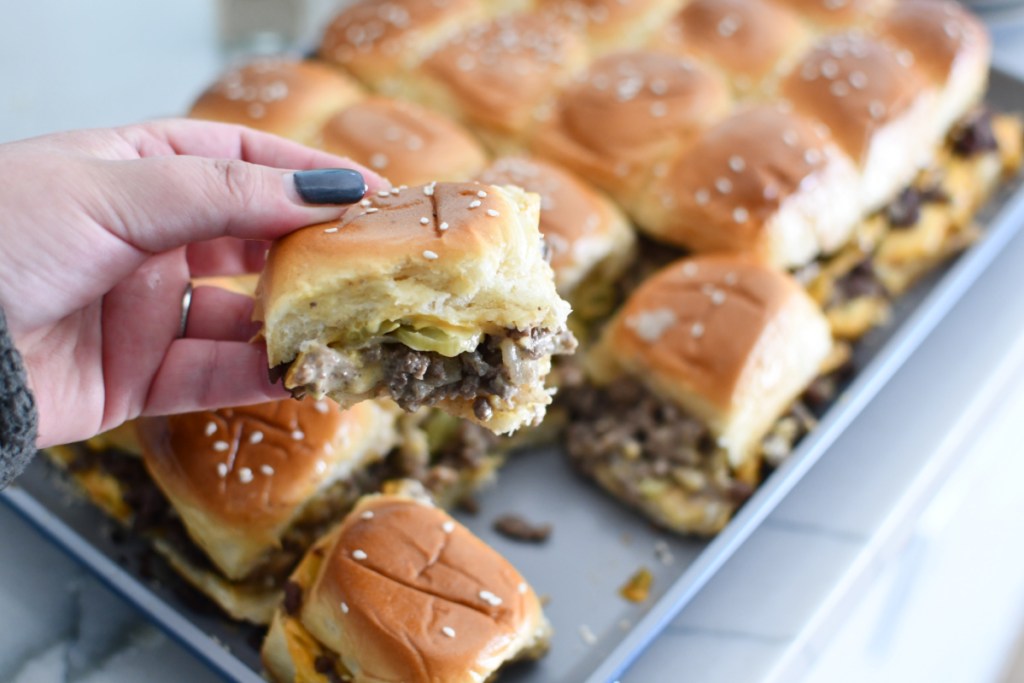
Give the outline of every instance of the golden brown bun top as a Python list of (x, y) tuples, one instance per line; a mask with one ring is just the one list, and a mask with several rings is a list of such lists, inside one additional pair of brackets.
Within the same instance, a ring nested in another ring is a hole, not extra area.
[(815, 118), (828, 126), (840, 147), (858, 162), (864, 159), (875, 131), (897, 118), (915, 104), (923, 91), (922, 81), (913, 67), (914, 57), (908, 50), (892, 48), (886, 43), (856, 34), (845, 34), (826, 37), (810, 51), (784, 80), (781, 89), (781, 95), (791, 101), (798, 112)]
[(561, 276), (579, 266), (588, 248), (588, 242), (592, 240), (602, 242), (615, 238), (611, 234), (616, 228), (617, 211), (607, 205), (610, 201), (560, 167), (542, 160), (523, 156), (496, 159), (478, 178), (481, 182), (494, 185), (514, 185), (539, 195), (541, 199), (540, 228), (551, 251), (551, 265), (555, 272), (557, 282), (561, 285)]
[(292, 515), (339, 463), (352, 455), (352, 447), (363, 441), (364, 428), (376, 427), (372, 403), (361, 404), (342, 412), (332, 401), (296, 401), (290, 399), (259, 405), (139, 419), (137, 427), (147, 469), (172, 502), (202, 509), (205, 514), (219, 519), (223, 524), (258, 532)]
[(378, 172), (397, 185), (420, 185), (436, 180), (464, 180), (481, 169), (486, 159), (481, 145), (462, 127), (442, 115), (416, 104), (383, 97), (373, 97), (351, 106), (332, 117), (322, 129), (320, 144), (326, 151), (348, 157)]
[(535, 9), (540, 12), (551, 13), (559, 17), (564, 18), (592, 34), (613, 34), (623, 31), (623, 25), (643, 19), (662, 4), (661, 0), (539, 0), (535, 4)]
[(893, 4), (893, 0), (776, 0), (783, 4), (788, 5), (814, 23), (831, 28), (842, 28), (867, 23), (880, 16)]
[(778, 69), (780, 60), (803, 42), (806, 33), (797, 15), (791, 11), (768, 0), (693, 0), (677, 13), (665, 29), (660, 46), (678, 53), (690, 53), (709, 60), (728, 71), (756, 81)]
[(319, 55), (324, 59), (348, 68), (361, 78), (371, 78), (417, 61), (417, 55), (445, 37), (459, 26), (480, 16), (482, 10), (478, 0), (362, 0), (342, 10), (327, 26), (319, 50)]
[[(456, 98), (464, 115), (480, 124), (517, 131), (529, 123), (521, 117), (531, 115), (533, 107), (541, 103), (585, 57), (585, 48), (580, 32), (569, 27), (568, 22), (555, 20), (552, 16), (537, 13), (508, 16), (474, 26), (455, 37), (427, 59), (424, 64), (425, 71), (446, 84)], [(514, 116), (511, 112), (524, 112)]]
[(638, 51), (609, 55), (595, 62), (579, 81), (568, 88), (559, 101), (558, 114), (563, 131), (588, 149), (616, 154), (625, 152), (629, 155), (646, 156), (644, 152), (664, 144), (665, 140), (690, 137), (720, 115), (729, 105), (729, 95), (724, 83), (687, 58), (654, 52)]
[(879, 24), (878, 33), (909, 50), (914, 56), (915, 66), (931, 80), (944, 86), (957, 60), (965, 51), (980, 48), (988, 52), (989, 37), (985, 25), (958, 3), (944, 0), (900, 0)]
[(616, 356), (630, 359), (632, 368), (659, 380), (653, 386), (682, 382), (687, 390), (724, 409), (728, 408), (756, 344), (763, 339), (766, 327), (794, 293), (802, 293), (795, 281), (783, 272), (740, 255), (709, 255), (682, 260), (664, 269), (644, 282), (630, 297), (613, 322), (608, 334)]
[(312, 61), (301, 61), (279, 58), (261, 58), (227, 72), (198, 98), (189, 113), (189, 117), (241, 124), (308, 143), (309, 136), (334, 112), (362, 97), (361, 88), (352, 80), (327, 65)]
[(508, 654), (515, 641), (523, 642), (525, 629), (536, 630), (541, 622), (538, 599), (520, 574), (507, 560), (438, 508), (406, 498), (384, 495), (364, 498), (332, 536), (333, 544), (322, 548), (325, 553), (312, 586), (304, 585), (301, 568), (296, 577), (306, 590), (301, 615), (303, 625), (350, 669), (362, 672), (366, 680), (423, 681), (459, 681), (484, 680)]
[[(668, 212), (678, 211), (690, 217), (689, 223), (709, 226), (729, 226), (729, 231), (748, 236), (738, 242), (756, 244), (758, 232), (786, 198), (798, 191), (807, 179), (824, 168), (828, 160), (828, 141), (823, 131), (784, 107), (776, 105), (759, 105), (740, 110), (702, 134), (673, 164), (659, 185), (663, 193), (659, 200)], [(701, 249), (702, 245), (694, 242), (692, 248)]]

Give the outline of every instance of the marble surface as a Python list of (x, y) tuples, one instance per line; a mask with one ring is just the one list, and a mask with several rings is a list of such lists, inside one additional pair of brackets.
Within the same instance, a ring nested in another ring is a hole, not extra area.
[[(1024, 603), (1024, 552), (1013, 541), (1024, 529), (1024, 503), (1014, 484), (1024, 478), (1024, 459), (1012, 457), (1023, 437), (1024, 386), (1020, 369), (1024, 346), (1024, 305), (1004, 293), (1024, 289), (1024, 240), (1019, 238), (860, 418), (622, 680), (631, 682), (805, 680), (809, 681), (988, 680), (1012, 638)], [(182, 0), (172, 3), (47, 0), (19, 5), (16, 21), (0, 21), (0, 142), (68, 127), (110, 125), (182, 111), (197, 90), (220, 69), (225, 55), (215, 47), (215, 2)], [(0, 508), (0, 611), (7, 625), (0, 633), (0, 680), (20, 683), (164, 681), (212, 682), (219, 679), (5, 508)], [(1024, 23), (1005, 15), (995, 29), (1000, 64), (1024, 73)]]

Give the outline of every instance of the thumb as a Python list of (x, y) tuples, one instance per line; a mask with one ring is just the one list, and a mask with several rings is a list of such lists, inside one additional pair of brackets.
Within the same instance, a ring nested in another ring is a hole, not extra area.
[(153, 253), (163, 252), (190, 243), (228, 236), (246, 239), (273, 239), (301, 227), (338, 218), (344, 211), (344, 205), (358, 202), (368, 190), (363, 175), (355, 169), (320, 169), (304, 171), (287, 171), (233, 159), (213, 159), (190, 156), (146, 158), (128, 161), (102, 161), (111, 176), (108, 187), (112, 188), (101, 222), (108, 230), (137, 248)]

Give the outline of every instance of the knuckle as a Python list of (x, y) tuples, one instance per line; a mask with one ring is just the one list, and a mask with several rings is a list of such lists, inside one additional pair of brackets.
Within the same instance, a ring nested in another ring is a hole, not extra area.
[(246, 206), (252, 203), (260, 191), (260, 177), (248, 163), (234, 159), (219, 159), (213, 161), (214, 171), (218, 182), (227, 196), (235, 203), (241, 206)]

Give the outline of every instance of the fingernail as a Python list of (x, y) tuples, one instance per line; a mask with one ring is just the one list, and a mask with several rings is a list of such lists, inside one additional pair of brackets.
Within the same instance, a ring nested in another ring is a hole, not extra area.
[(367, 191), (367, 186), (363, 177), (359, 172), (351, 169), (318, 169), (294, 172), (293, 176), (295, 188), (302, 200), (308, 204), (352, 204), (361, 200)]

